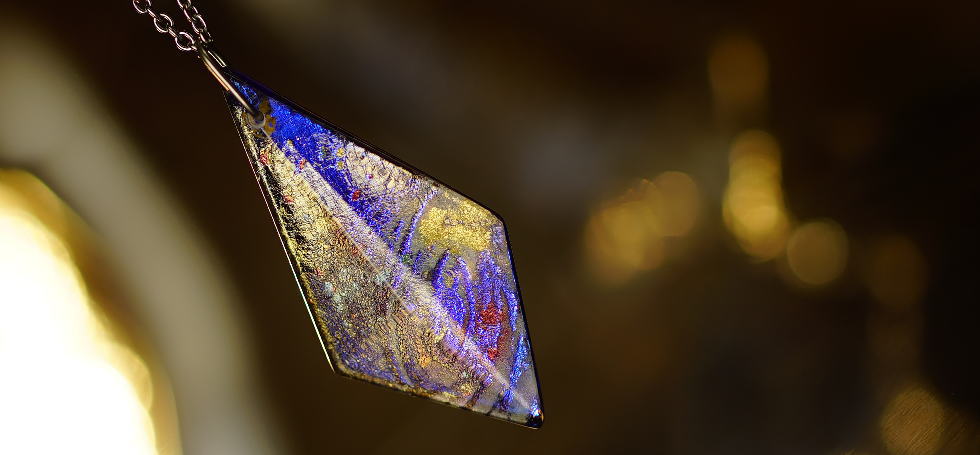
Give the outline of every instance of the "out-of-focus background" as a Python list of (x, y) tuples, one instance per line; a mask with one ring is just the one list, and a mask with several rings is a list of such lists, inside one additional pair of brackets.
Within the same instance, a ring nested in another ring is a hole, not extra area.
[[(196, 0), (224, 56), (234, 67), (493, 208), (508, 222), (548, 418), (542, 430), (533, 431), (341, 378), (327, 364), (217, 86), (192, 54), (182, 54), (127, 2), (7, 2), (0, 7), (0, 280), (0, 453), (306, 454), (311, 453), (465, 453), (862, 454), (980, 454), (978, 208), (980, 201), (980, 9), (970, 3), (903, 6), (890, 2), (753, 3), (513, 2), (244, 1)], [(173, 2), (158, 0), (154, 6), (181, 20)]]

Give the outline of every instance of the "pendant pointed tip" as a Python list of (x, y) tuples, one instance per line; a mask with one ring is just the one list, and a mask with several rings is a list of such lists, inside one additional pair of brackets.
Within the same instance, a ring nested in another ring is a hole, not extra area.
[(534, 429), (539, 429), (543, 426), (544, 416), (543, 411), (539, 409), (533, 410), (525, 424), (523, 424), (527, 427)]

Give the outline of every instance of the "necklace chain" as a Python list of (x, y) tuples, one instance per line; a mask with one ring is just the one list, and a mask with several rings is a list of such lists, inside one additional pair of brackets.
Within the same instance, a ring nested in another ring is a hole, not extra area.
[(176, 0), (177, 5), (190, 25), (193, 33), (175, 28), (173, 19), (167, 14), (152, 9), (152, 0), (132, 0), (133, 5), (138, 13), (148, 15), (152, 20), (154, 27), (158, 32), (169, 35), (173, 38), (177, 48), (182, 51), (196, 51), (206, 68), (222, 87), (230, 95), (254, 118), (260, 118), (261, 114), (249, 103), (244, 95), (237, 89), (223, 72), (227, 65), (211, 45), (212, 39), (207, 29), (207, 25), (198, 9), (192, 5), (192, 0)]
[(193, 35), (186, 31), (174, 28), (174, 21), (168, 14), (156, 11), (152, 7), (152, 0), (133, 0), (133, 6), (139, 14), (146, 14), (151, 18), (155, 28), (159, 33), (168, 34), (173, 38), (177, 48), (182, 51), (194, 51), (198, 49), (198, 44), (206, 44), (212, 41), (211, 36), (207, 29), (207, 25), (197, 8), (192, 5), (192, 0), (177, 0), (177, 4), (193, 31)]

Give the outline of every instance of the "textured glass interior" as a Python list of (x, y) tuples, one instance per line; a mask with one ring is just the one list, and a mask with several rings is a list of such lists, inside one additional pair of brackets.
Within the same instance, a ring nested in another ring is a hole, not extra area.
[(505, 228), (500, 218), (482, 206), (416, 170), (403, 165), (243, 77), (230, 74), (235, 84), (264, 115), (260, 122), (253, 121), (235, 101), (228, 99), (250, 160), (278, 228), (298, 282), (333, 368), (343, 374), (525, 425), (539, 427), (543, 417), (531, 349)]

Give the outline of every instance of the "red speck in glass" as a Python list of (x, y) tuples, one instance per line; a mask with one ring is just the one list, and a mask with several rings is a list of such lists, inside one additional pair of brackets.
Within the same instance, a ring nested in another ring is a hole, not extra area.
[(500, 312), (495, 306), (491, 305), (484, 309), (480, 312), (481, 322), (487, 325), (494, 325), (500, 323)]
[(362, 194), (361, 190), (358, 189), (353, 192), (351, 196), (351, 199), (355, 201), (360, 199), (360, 198)]

